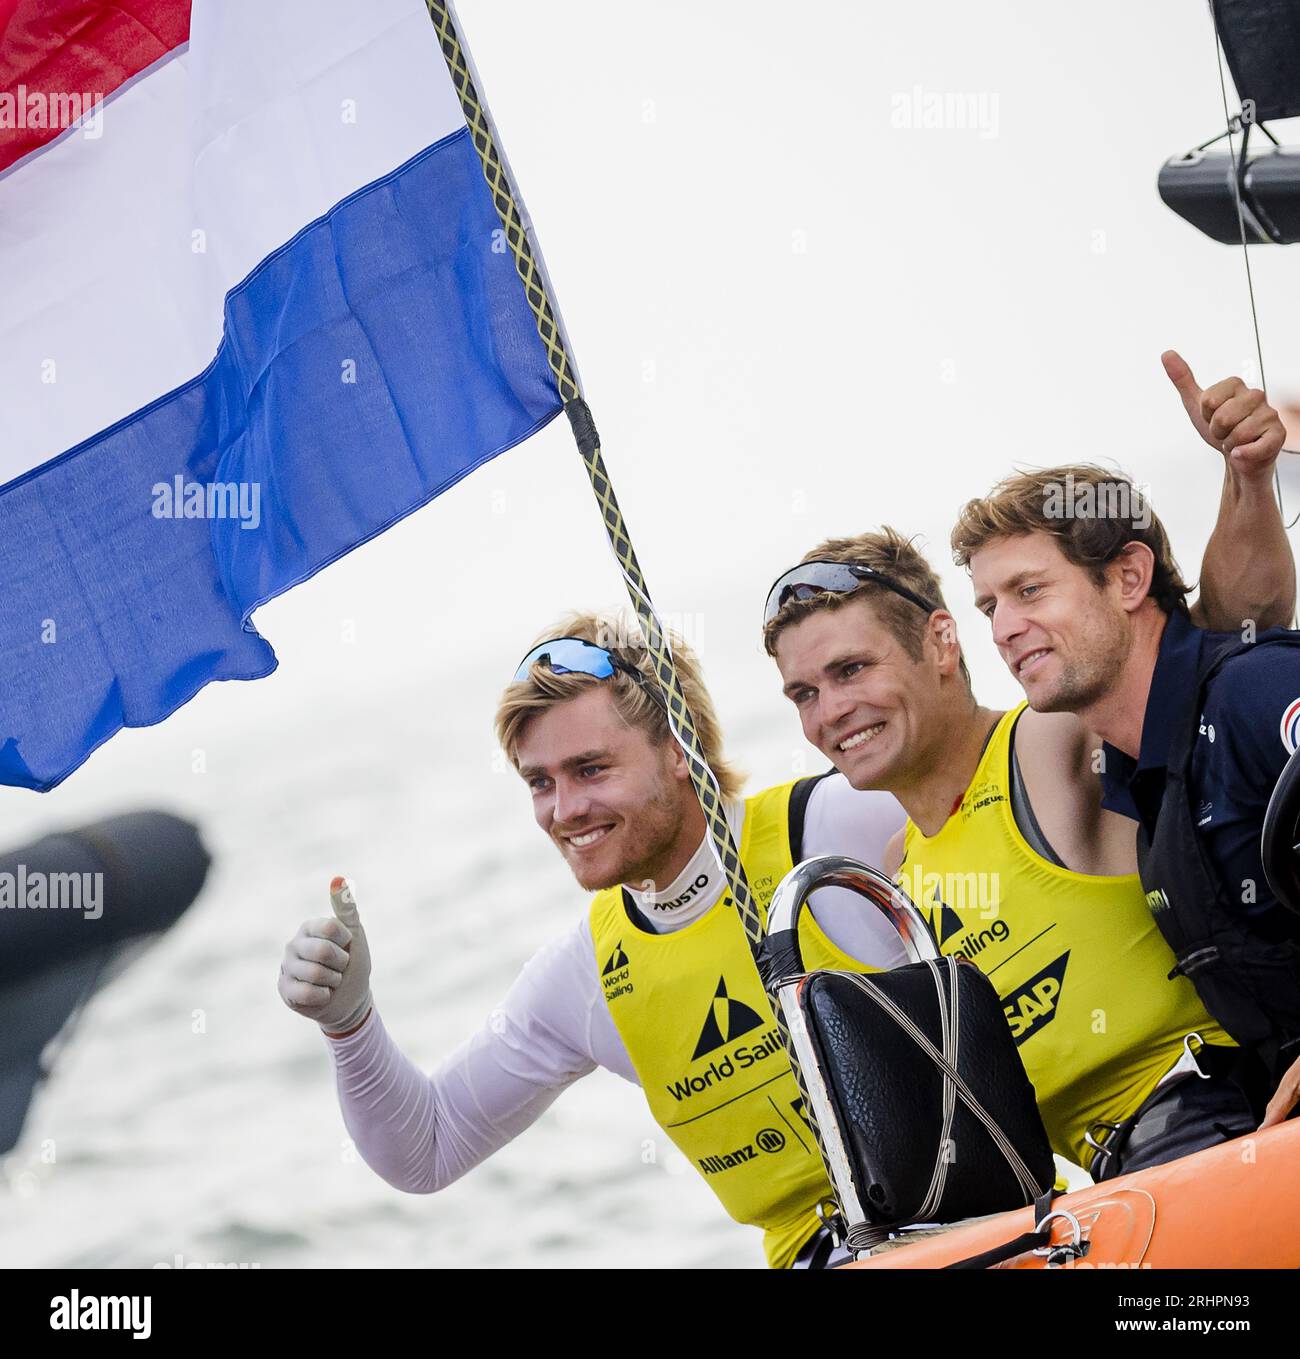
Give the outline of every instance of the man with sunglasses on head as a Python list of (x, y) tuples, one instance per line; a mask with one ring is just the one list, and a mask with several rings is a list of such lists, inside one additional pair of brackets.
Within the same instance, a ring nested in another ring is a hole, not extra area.
[[(831, 1192), (738, 915), (731, 906), (681, 748), (673, 737), (644, 645), (608, 619), (575, 614), (529, 651), (499, 702), (498, 739), (531, 792), (534, 817), (592, 899), (584, 916), (530, 960), (486, 1024), (426, 1077), (389, 1037), (370, 998), (368, 945), (346, 880), (331, 883), (335, 917), (305, 922), (286, 949), (278, 987), (288, 1007), (317, 1021), (327, 1037), (346, 1126), (367, 1163), (393, 1186), (420, 1194), (442, 1189), (534, 1123), (565, 1087), (600, 1065), (642, 1086), (654, 1117), (737, 1221), (761, 1227), (770, 1265), (811, 1267), (836, 1262), (816, 1209)], [(894, 798), (845, 788), (828, 797), (834, 775), (796, 780), (742, 799), (739, 776), (724, 756), (717, 717), (691, 650), (672, 639), (676, 667), (760, 913), (793, 863), (814, 854), (851, 852), (878, 859), (903, 817)], [(808, 965), (860, 970), (897, 965), (904, 953), (889, 923), (850, 892), (831, 887), (813, 894), (799, 928)]]
[[(1151, 918), (1138, 874), (1133, 822), (1103, 808), (1092, 756), (1099, 742), (1078, 718), (1019, 707), (1003, 714), (978, 704), (937, 577), (911, 542), (889, 530), (822, 543), (774, 584), (766, 605), (764, 638), (809, 739), (857, 789), (887, 790), (899, 798), (909, 819), (881, 867), (894, 874), (928, 917), (940, 948), (977, 964), (995, 983), (1055, 1150), (1101, 1179), (1165, 1161), (1254, 1128), (1258, 1096), (1255, 1072), (1183, 977), (1166, 980), (1176, 960)], [(1259, 626), (1289, 619), (1294, 600), (1294, 566), (1276, 513), (1225, 488), (1213, 552), (1207, 552), (1203, 596), (1217, 611), (1199, 616), (1210, 626), (1234, 626), (1262, 599), (1275, 601)], [(1228, 559), (1220, 548), (1246, 530), (1262, 549), (1246, 561)], [(1253, 407), (1218, 438), (1258, 437)], [(1176, 386), (1183, 375), (1170, 355), (1165, 364)]]

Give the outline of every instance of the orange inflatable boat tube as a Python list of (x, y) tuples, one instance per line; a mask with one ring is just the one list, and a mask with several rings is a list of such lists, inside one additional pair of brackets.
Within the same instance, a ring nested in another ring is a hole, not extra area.
[[(1078, 1269), (1174, 1268), (1300, 1268), (1300, 1119), (1146, 1170), (1132, 1173), (1058, 1197), (1051, 1210), (1073, 1214), (1087, 1254), (1059, 1267)], [(892, 1269), (940, 1268), (1012, 1241), (1034, 1227), (1032, 1207), (977, 1221), (841, 1268)], [(1046, 1268), (1046, 1256), (1029, 1252), (992, 1267), (999, 1268)], [(1075, 1226), (1063, 1216), (1052, 1221), (1052, 1245), (1074, 1240)]]

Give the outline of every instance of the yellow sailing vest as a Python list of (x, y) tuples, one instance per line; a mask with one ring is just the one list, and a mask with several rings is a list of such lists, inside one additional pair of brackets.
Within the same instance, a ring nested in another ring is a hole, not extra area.
[[(597, 893), (591, 905), (591, 930), (606, 1000), (657, 1123), (707, 1181), (733, 1219), (763, 1228), (765, 1254), (771, 1267), (786, 1268), (821, 1223), (814, 1210), (831, 1193), (790, 1066), (779, 1039), (774, 1015), (751, 955), (743, 927), (728, 893), (703, 916), (678, 930), (661, 934), (647, 932), (631, 921), (620, 886)], [(775, 888), (793, 866), (789, 825), (790, 782), (746, 799), (740, 853), (756, 905), (763, 920)], [(807, 968), (872, 971), (835, 948), (806, 909), (798, 926), (803, 959)]]
[(1198, 1031), (1207, 1043), (1230, 1045), (1232, 1040), (1208, 1014), (1187, 978), (1167, 979), (1175, 959), (1153, 921), (1137, 875), (1092, 876), (1061, 868), (1032, 851), (1015, 823), (1009, 792), (1010, 736), (1025, 702), (998, 722), (959, 807), (935, 836), (925, 837), (909, 818), (905, 832), (905, 854), (897, 879), (928, 919), (942, 952), (968, 958), (983, 970), (997, 989), (1021, 1057), (1037, 1093), (1039, 1108), (1054, 1151), (1086, 1169), (1093, 1154), (1083, 1134), (1097, 1121), (1120, 1122), (1132, 1115), (1178, 1058), (1185, 1035)]

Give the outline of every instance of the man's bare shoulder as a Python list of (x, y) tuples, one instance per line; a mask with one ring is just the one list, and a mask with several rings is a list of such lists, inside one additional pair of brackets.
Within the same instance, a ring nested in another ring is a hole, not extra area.
[(1101, 739), (1073, 714), (1040, 713), (1027, 708), (1017, 726), (1015, 747), (1028, 801), (1045, 837), (1066, 867), (1084, 874), (1121, 875), (1136, 871), (1135, 838), (1132, 822), (1102, 808), (1097, 756), (1102, 746)]
[(1028, 760), (1058, 760), (1069, 758), (1075, 760), (1100, 744), (1100, 740), (1079, 717), (1072, 713), (1048, 713), (1026, 708), (1016, 726), (1016, 750), (1022, 764)]
[(1102, 748), (1102, 739), (1072, 712), (1037, 712), (1027, 707), (1016, 724), (1016, 757), (1027, 784), (1040, 787), (1045, 776), (1055, 783), (1066, 780), (1094, 791), (1096, 768), (1095, 753)]

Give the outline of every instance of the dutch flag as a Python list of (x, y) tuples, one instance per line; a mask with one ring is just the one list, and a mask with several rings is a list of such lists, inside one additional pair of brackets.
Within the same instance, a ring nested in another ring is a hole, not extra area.
[(120, 728), (158, 723), (212, 680), (258, 678), (275, 669), (275, 654), (249, 621), (255, 609), (411, 512), (552, 419), (562, 404), (431, 21), (422, 0), (193, 0), (121, 0), (54, 0), (11, 6), (0, 44), (0, 783), (48, 790)]

